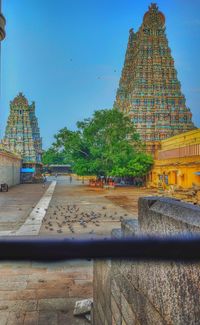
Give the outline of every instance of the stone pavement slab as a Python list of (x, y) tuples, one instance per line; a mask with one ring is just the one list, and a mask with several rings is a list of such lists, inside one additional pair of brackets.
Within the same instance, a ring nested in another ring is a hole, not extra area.
[(92, 297), (92, 262), (86, 261), (71, 261), (56, 264), (52, 269), (52, 264), (44, 263), (39, 263), (23, 262), (21, 266), (20, 263), (11, 263), (5, 262), (0, 263), (0, 279), (2, 286), (0, 289), (0, 325), (15, 324), (25, 325), (32, 324), (47, 324), (61, 325), (65, 324), (76, 325), (82, 325), (89, 324), (82, 318), (74, 318), (73, 313), (74, 305), (77, 300), (81, 300), (86, 297), (87, 298)]
[(42, 197), (37, 204), (33, 209), (25, 221), (21, 226), (19, 229), (10, 231), (2, 231), (0, 232), (0, 236), (35, 236), (39, 234), (42, 223), (43, 218), (44, 218), (50, 202), (56, 185), (56, 181), (53, 181), (49, 186), (45, 193), (44, 193)]
[(8, 192), (0, 192), (0, 236), (2, 231), (14, 231), (20, 228), (20, 227), (25, 221), (46, 190), (46, 189), (42, 187), (42, 184), (23, 184), (10, 188)]

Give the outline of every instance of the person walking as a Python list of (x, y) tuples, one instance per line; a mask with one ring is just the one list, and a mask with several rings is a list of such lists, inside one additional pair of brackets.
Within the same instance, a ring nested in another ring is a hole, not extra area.
[(45, 188), (47, 180), (46, 176), (45, 175), (41, 176), (43, 177), (43, 188)]
[(72, 182), (72, 176), (70, 174), (70, 185)]

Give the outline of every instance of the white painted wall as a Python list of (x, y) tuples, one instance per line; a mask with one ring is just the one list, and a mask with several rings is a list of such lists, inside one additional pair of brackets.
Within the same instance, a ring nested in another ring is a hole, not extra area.
[(13, 155), (8, 153), (2, 152), (0, 150), (0, 184), (5, 183), (7, 183), (9, 187), (20, 183), (20, 176), (21, 160)]

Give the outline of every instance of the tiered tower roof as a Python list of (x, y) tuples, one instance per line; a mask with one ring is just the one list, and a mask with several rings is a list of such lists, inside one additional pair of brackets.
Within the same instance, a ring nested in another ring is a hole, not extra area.
[(38, 121), (35, 115), (35, 105), (34, 101), (30, 106), (25, 96), (20, 92), (10, 103), (10, 114), (8, 118), (6, 130), (4, 140), (3, 138), (3, 143), (6, 148), (21, 155), (24, 163), (41, 163), (42, 145), (42, 140), (40, 136), (40, 131), (38, 125)]
[(177, 76), (177, 72), (174, 66), (174, 62), (165, 32), (165, 16), (159, 10), (157, 4), (152, 3), (143, 18), (143, 22), (137, 33), (134, 33), (133, 29), (130, 30), (128, 43), (124, 65), (116, 96), (114, 107), (122, 111), (130, 116), (142, 138), (147, 144), (148, 149), (153, 152), (156, 143), (163, 139), (195, 128), (190, 110), (186, 105), (186, 100), (181, 90), (181, 86)]

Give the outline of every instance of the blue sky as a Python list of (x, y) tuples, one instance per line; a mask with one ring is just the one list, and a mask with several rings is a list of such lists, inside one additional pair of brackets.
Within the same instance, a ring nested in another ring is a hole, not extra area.
[[(129, 31), (132, 26), (136, 32), (142, 22), (142, 18), (151, 1), (139, 0), (22, 0), (3, 0), (2, 9), (7, 21), (7, 36), (2, 45), (1, 92), (2, 98), (0, 104), (0, 136), (3, 136), (9, 109), (9, 101), (13, 99), (19, 91), (23, 92), (30, 101), (35, 100), (36, 104), (36, 111), (45, 149), (53, 142), (53, 135), (64, 126), (75, 129), (76, 121), (91, 116), (93, 110), (112, 107), (124, 60)], [(178, 77), (182, 85), (182, 90), (186, 97), (187, 105), (192, 110), (194, 123), (200, 128), (200, 59), (200, 0), (158, 0), (157, 4), (166, 17), (166, 29), (169, 42), (178, 72)]]

